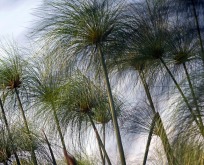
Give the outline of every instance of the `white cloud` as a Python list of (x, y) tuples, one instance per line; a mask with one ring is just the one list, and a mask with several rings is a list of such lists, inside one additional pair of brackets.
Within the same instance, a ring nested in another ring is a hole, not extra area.
[(31, 23), (34, 16), (32, 15), (33, 9), (37, 7), (41, 2), (41, 0), (34, 0), (36, 1), (28, 0), (1, 0), (0, 3), (0, 38), (4, 38), (11, 37), (11, 36), (16, 40), (21, 40), (21, 41), (25, 40), (25, 36), (27, 31), (28, 31), (28, 28), (31, 28)]

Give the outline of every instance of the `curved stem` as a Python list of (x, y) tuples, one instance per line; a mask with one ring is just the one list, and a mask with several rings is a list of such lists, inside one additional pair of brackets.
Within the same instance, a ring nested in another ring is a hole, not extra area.
[(196, 116), (193, 111), (188, 101), (179, 85), (171, 72), (162, 58), (160, 58), (161, 63), (162, 63), (170, 76), (176, 86), (176, 87), (181, 95), (189, 110), (193, 118), (193, 119), (197, 125), (203, 137), (204, 137), (204, 132), (202, 130), (202, 128), (201, 128), (199, 123), (196, 117)]
[(2, 116), (7, 130), (9, 139), (10, 140), (12, 149), (16, 160), (17, 165), (21, 165), (20, 161), (15, 149), (13, 142), (13, 138), (12, 138), (10, 130), (6, 116), (3, 105), (1, 98), (0, 99), (0, 105), (2, 113)]
[(187, 77), (188, 83), (190, 88), (194, 103), (196, 107), (196, 110), (198, 115), (198, 119), (200, 123), (200, 125), (202, 129), (203, 132), (204, 128), (203, 123), (201, 116), (201, 115), (198, 104), (194, 90), (193, 86), (191, 82), (189, 74), (185, 63), (183, 63), (183, 66)]
[(117, 143), (120, 156), (121, 164), (122, 165), (126, 165), (126, 162), (123, 148), (120, 132), (117, 119), (116, 112), (113, 99), (112, 93), (109, 80), (108, 75), (107, 67), (106, 66), (104, 56), (102, 51), (100, 47), (99, 48), (99, 53), (102, 67), (105, 78), (106, 88), (107, 86), (107, 92), (109, 100), (110, 107), (113, 123), (116, 136)]
[(89, 119), (93, 128), (96, 135), (96, 137), (100, 145), (100, 147), (101, 147), (106, 158), (108, 163), (108, 165), (111, 165), (111, 162), (105, 148), (103, 144), (97, 129), (89, 113), (88, 115)]
[(34, 164), (34, 165), (38, 165), (35, 153), (33, 146), (33, 142), (30, 130), (29, 129), (27, 121), (23, 108), (20, 97), (19, 98), (19, 93), (17, 89), (18, 88), (15, 88), (15, 92), (17, 97), (17, 99), (21, 113), (21, 115), (22, 115), (25, 127), (28, 134), (29, 139), (31, 143), (31, 157)]

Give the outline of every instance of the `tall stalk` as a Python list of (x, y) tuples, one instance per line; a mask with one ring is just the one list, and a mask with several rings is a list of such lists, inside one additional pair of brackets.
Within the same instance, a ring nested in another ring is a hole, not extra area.
[(196, 123), (203, 137), (204, 137), (204, 131), (203, 127), (202, 127), (197, 119), (197, 118), (190, 105), (182, 90), (176, 80), (171, 72), (162, 58), (160, 56), (160, 60), (161, 62), (164, 66), (171, 78), (176, 86), (176, 87), (181, 95), (189, 110), (193, 118), (193, 119)]
[(163, 123), (159, 114), (158, 115), (158, 119), (156, 124), (158, 124), (155, 126), (158, 126), (157, 131), (158, 129), (158, 133), (161, 139), (162, 139), (162, 143), (164, 147), (164, 150), (166, 154), (168, 162), (171, 165), (177, 165), (178, 163), (174, 156), (172, 151), (170, 145), (168, 138), (165, 131)]
[[(105, 164), (104, 159), (105, 155), (103, 156), (101, 145), (101, 144), (97, 136), (96, 135), (97, 139), (96, 137), (98, 145), (101, 158), (102, 162), (103, 165)], [(94, 127), (93, 126), (93, 128), (94, 128)]]
[(144, 75), (145, 74), (141, 71), (139, 71), (139, 75), (145, 90), (145, 92), (147, 96), (149, 102), (152, 110), (155, 117), (156, 123), (156, 124), (160, 127), (156, 129), (159, 129), (158, 134), (158, 135), (160, 138), (162, 142), (167, 159), (169, 163), (170, 164), (174, 165), (177, 164), (176, 158), (174, 157), (173, 152), (170, 145), (165, 129), (163, 125), (163, 123), (158, 112), (155, 109), (155, 107), (149, 90), (148, 83), (147, 85)]
[(148, 85), (145, 79), (144, 74), (142, 71), (139, 71), (139, 74), (140, 78), (142, 81), (143, 86), (146, 94), (149, 102), (152, 110), (155, 115), (156, 113), (156, 112), (152, 98), (150, 93)]
[[(99, 147), (99, 152), (100, 152), (101, 160), (102, 160), (102, 165), (105, 165), (105, 154), (103, 154), (103, 152), (102, 152), (101, 144), (98, 138), (96, 138), (97, 139), (98, 147)], [(104, 146), (105, 149), (105, 145), (104, 145), (104, 139), (103, 139), (103, 142), (102, 142)], [(94, 127), (93, 127), (94, 128)], [(97, 137), (97, 136), (96, 137)], [(103, 137), (104, 138), (104, 137)]]
[(16, 161), (17, 165), (21, 165), (20, 162), (19, 158), (16, 152), (13, 142), (13, 140), (10, 130), (6, 116), (3, 105), (1, 98), (0, 99), (0, 105), (2, 113), (2, 116), (6, 127), (7, 133), (8, 131), (8, 136), (11, 143), (12, 150), (14, 154)]
[(91, 116), (90, 115), (89, 113), (88, 115), (89, 119), (93, 128), (96, 135), (96, 137), (100, 145), (100, 147), (101, 147), (106, 158), (108, 163), (108, 165), (111, 165), (111, 162), (107, 153), (104, 145), (103, 144), (97, 129), (95, 125)]
[(34, 164), (34, 165), (38, 165), (35, 153), (33, 146), (33, 142), (30, 130), (29, 129), (27, 121), (23, 108), (20, 97), (19, 98), (19, 93), (17, 89), (18, 88), (14, 88), (16, 96), (17, 96), (17, 100), (19, 105), (19, 108), (21, 112), (22, 118), (23, 116), (23, 121), (27, 132), (28, 134), (29, 139), (31, 143), (31, 157)]
[(103, 165), (104, 165), (105, 161), (104, 163), (104, 158), (101, 147), (100, 148), (100, 143), (98, 139), (99, 138), (96, 138), (97, 140), (98, 145), (101, 158), (102, 162)]
[(119, 151), (121, 163), (122, 165), (126, 165), (126, 162), (123, 148), (120, 132), (117, 119), (116, 112), (113, 99), (112, 93), (109, 80), (108, 75), (107, 68), (105, 62), (104, 56), (102, 51), (100, 47), (99, 48), (99, 53), (102, 67), (105, 78), (105, 82), (106, 84), (107, 90), (109, 101), (111, 113), (114, 127), (116, 136), (117, 143)]
[(147, 158), (148, 156), (149, 148), (151, 143), (153, 132), (154, 132), (155, 124), (159, 114), (158, 115), (158, 111), (154, 116), (154, 117), (152, 121), (149, 133), (147, 142), (146, 146), (145, 151), (143, 162), (143, 165), (146, 165)]
[(66, 148), (63, 136), (61, 130), (60, 124), (56, 113), (56, 111), (53, 107), (53, 114), (56, 126), (57, 126), (57, 130), (59, 134), (63, 149), (63, 151), (66, 162), (67, 165), (76, 165), (76, 162), (74, 158), (68, 154)]
[(192, 85), (190, 77), (185, 63), (183, 63), (183, 65), (186, 75), (190, 90), (191, 90), (192, 98), (193, 96), (193, 101), (196, 107), (196, 109), (198, 116), (197, 114), (198, 118), (198, 119), (202, 128), (204, 128), (202, 120), (201, 115), (198, 104), (194, 90), (193, 85)]
[[(106, 134), (105, 130), (106, 132), (105, 123), (102, 123), (103, 137), (103, 142), (104, 148), (106, 143), (105, 142), (106, 135), (105, 132)], [(104, 154), (103, 159), (103, 165), (105, 165), (105, 160), (106, 162), (105, 156)]]

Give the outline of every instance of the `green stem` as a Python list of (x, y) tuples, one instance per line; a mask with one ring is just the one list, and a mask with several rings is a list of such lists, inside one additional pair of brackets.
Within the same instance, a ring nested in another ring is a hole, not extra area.
[(173, 152), (170, 145), (165, 129), (163, 125), (163, 123), (160, 117), (158, 112), (156, 112), (154, 104), (150, 93), (148, 85), (145, 79), (144, 74), (142, 71), (139, 71), (139, 75), (145, 90), (145, 92), (147, 96), (149, 102), (154, 115), (155, 116), (159, 116), (155, 119), (159, 119), (155, 122), (159, 122), (160, 124), (159, 123), (160, 127), (159, 130), (160, 130), (158, 135), (160, 138), (162, 142), (168, 162), (173, 165), (177, 163), (175, 156), (174, 158)]
[(142, 71), (139, 71), (139, 75), (141, 80), (142, 80), (142, 83), (144, 87), (145, 92), (147, 96), (149, 102), (152, 110), (155, 115), (157, 113), (155, 109), (153, 101), (150, 93), (148, 85), (145, 79), (144, 74)]
[(101, 147), (106, 158), (108, 163), (108, 165), (111, 165), (111, 162), (107, 153), (104, 145), (103, 144), (97, 129), (89, 113), (88, 115), (89, 119), (93, 128), (96, 135), (96, 137), (100, 145), (100, 147)]
[(194, 90), (193, 86), (191, 82), (189, 74), (185, 63), (183, 63), (183, 66), (187, 77), (188, 83), (190, 88), (194, 103), (196, 107), (196, 109), (198, 116), (197, 114), (198, 118), (198, 119), (200, 123), (200, 127), (202, 128), (202, 133), (204, 130), (204, 128), (202, 120), (201, 115), (198, 104)]
[(52, 152), (51, 144), (50, 144), (48, 139), (43, 129), (42, 131), (45, 138), (45, 140), (48, 146), (52, 159), (53, 165), (57, 165), (54, 155), (53, 150)]
[(28, 125), (27, 121), (23, 108), (19, 95), (19, 93), (17, 89), (18, 88), (15, 88), (15, 92), (17, 97), (17, 99), (21, 113), (21, 115), (22, 115), (25, 127), (28, 134), (29, 139), (31, 143), (31, 157), (34, 164), (34, 165), (38, 165), (35, 153), (33, 146), (33, 142), (32, 138)]
[[(105, 127), (105, 123), (102, 124), (103, 130), (103, 144), (105, 148), (105, 136), (106, 138), (105, 131), (106, 131)], [(105, 165), (105, 156), (104, 154), (103, 161), (103, 165)]]
[(6, 116), (3, 105), (1, 98), (0, 99), (0, 105), (2, 113), (2, 116), (7, 130), (10, 142), (11, 142), (12, 149), (16, 160), (17, 165), (21, 165), (20, 162), (19, 158), (16, 152), (13, 142), (13, 138), (12, 138), (10, 130)]
[(102, 150), (100, 146), (100, 142), (99, 142), (98, 138), (96, 138), (97, 140), (98, 145), (101, 158), (102, 162), (103, 165), (104, 165), (104, 160)]
[(126, 162), (123, 148), (120, 132), (117, 119), (116, 112), (113, 99), (112, 93), (109, 80), (108, 75), (107, 68), (105, 62), (104, 56), (102, 51), (100, 47), (99, 49), (99, 53), (102, 67), (105, 78), (106, 88), (107, 86), (107, 92), (109, 100), (110, 107), (113, 123), (116, 136), (117, 143), (120, 156), (121, 161), (121, 165), (126, 165)]
[(162, 143), (164, 147), (164, 152), (165, 150), (166, 155), (169, 165), (177, 165), (178, 163), (176, 159), (173, 154), (170, 143), (169, 142), (166, 132), (164, 128), (164, 127), (163, 123), (159, 114), (158, 113), (158, 117), (156, 123), (157, 124), (156, 127), (157, 125), (156, 130), (158, 131), (158, 135), (160, 136)]
[(159, 114), (158, 115), (158, 111), (154, 116), (153, 120), (152, 121), (149, 133), (147, 142), (146, 146), (145, 153), (143, 161), (143, 165), (146, 165), (146, 163), (148, 155), (150, 145), (153, 133), (155, 125), (157, 119)]
[(59, 134), (63, 149), (63, 151), (66, 162), (67, 165), (72, 165), (73, 164), (74, 165), (76, 163), (74, 158), (68, 154), (66, 148), (64, 140), (61, 129), (58, 118), (56, 112), (56, 111), (53, 107), (53, 114), (56, 126), (57, 126), (57, 129)]
[(193, 118), (193, 119), (197, 125), (203, 137), (204, 137), (204, 132), (203, 132), (201, 127), (200, 126), (199, 122), (197, 120), (196, 116), (193, 111), (189, 103), (188, 102), (188, 101), (180, 87), (176, 80), (171, 72), (162, 58), (160, 58), (161, 63), (162, 63), (170, 76), (176, 86), (176, 87), (181, 95), (189, 110)]

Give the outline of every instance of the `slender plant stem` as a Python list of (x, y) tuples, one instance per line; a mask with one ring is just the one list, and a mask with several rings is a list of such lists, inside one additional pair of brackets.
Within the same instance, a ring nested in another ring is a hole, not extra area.
[(146, 165), (146, 163), (148, 155), (149, 149), (151, 142), (151, 140), (152, 138), (155, 125), (157, 119), (159, 114), (158, 115), (158, 111), (154, 116), (154, 117), (152, 121), (149, 133), (147, 142), (146, 146), (145, 153), (143, 161), (143, 165)]
[(102, 151), (98, 137), (97, 139), (96, 137), (98, 145), (101, 158), (102, 162), (103, 165), (104, 165), (104, 160)]
[(25, 127), (28, 134), (29, 139), (31, 143), (31, 157), (34, 164), (34, 165), (38, 165), (35, 153), (33, 146), (33, 142), (30, 130), (29, 129), (27, 121), (23, 108), (20, 97), (19, 98), (19, 93), (17, 89), (18, 88), (15, 88), (15, 92), (17, 97), (17, 99), (21, 113), (21, 115), (22, 115)]
[(145, 92), (147, 96), (149, 102), (152, 110), (155, 115), (156, 113), (156, 112), (152, 98), (150, 93), (148, 85), (145, 79), (144, 74), (142, 71), (139, 71), (139, 75), (141, 80), (142, 80), (142, 84), (143, 84)]
[(139, 71), (139, 75), (145, 90), (145, 92), (147, 96), (149, 102), (154, 115), (155, 116), (156, 116), (158, 117), (154, 119), (157, 119), (156, 123), (159, 123), (160, 127), (159, 128), (159, 132), (158, 136), (159, 136), (162, 142), (167, 159), (169, 163), (170, 164), (175, 165), (177, 161), (173, 154), (173, 152), (170, 145), (166, 132), (165, 127), (164, 129), (163, 123), (158, 112), (155, 109), (155, 108), (150, 92), (148, 85), (145, 79), (144, 73), (141, 71)]
[(164, 126), (160, 116), (158, 112), (158, 117), (156, 123), (156, 128), (154, 128), (158, 131), (158, 135), (160, 136), (162, 143), (164, 147), (164, 152), (165, 150), (166, 155), (169, 165), (177, 165), (178, 163), (176, 159), (173, 154), (170, 143), (169, 142), (166, 132), (164, 128)]
[(69, 155), (68, 155), (65, 144), (61, 129), (60, 125), (56, 112), (55, 108), (53, 108), (53, 114), (56, 126), (57, 126), (57, 129), (59, 134), (63, 149), (63, 151), (66, 162), (67, 165), (75, 165), (76, 162), (75, 162), (74, 158)]
[(89, 113), (88, 115), (89, 119), (93, 128), (96, 135), (96, 137), (99, 143), (101, 148), (102, 148), (104, 154), (107, 160), (108, 165), (111, 165), (111, 162), (105, 148), (103, 144), (97, 129), (93, 121), (91, 116), (90, 115)]
[(103, 165), (104, 165), (104, 161), (101, 145), (100, 147), (100, 142), (98, 138), (96, 138), (97, 140), (98, 145), (101, 159)]
[(170, 146), (171, 146), (170, 144), (165, 130), (164, 127), (163, 123), (159, 114), (158, 115), (158, 119), (157, 117), (158, 121), (157, 119), (156, 124), (157, 127), (156, 128), (161, 139), (162, 139), (162, 143), (164, 147), (164, 152), (165, 150), (166, 155), (169, 165), (177, 165), (178, 163), (176, 159), (175, 159)]
[(21, 165), (19, 158), (17, 154), (13, 143), (13, 139), (11, 135), (10, 129), (8, 123), (5, 112), (1, 98), (0, 99), (0, 105), (2, 113), (2, 116), (7, 130), (9, 139), (11, 143), (12, 148), (16, 161), (17, 165)]
[(57, 165), (54, 155), (53, 151), (51, 147), (51, 144), (50, 144), (48, 139), (43, 129), (42, 131), (45, 138), (45, 140), (48, 146), (52, 159), (52, 161), (53, 165)]
[(201, 128), (199, 123), (196, 117), (196, 116), (193, 111), (188, 101), (179, 85), (171, 72), (162, 58), (160, 58), (161, 63), (163, 64), (168, 73), (172, 79), (174, 83), (176, 86), (176, 87), (181, 95), (189, 110), (193, 118), (193, 119), (197, 125), (203, 137), (204, 137), (204, 132), (202, 130), (202, 128)]
[(105, 81), (107, 89), (107, 92), (109, 100), (110, 107), (113, 123), (115, 131), (117, 143), (120, 156), (121, 164), (122, 165), (126, 165), (126, 162), (123, 148), (120, 132), (117, 119), (116, 112), (113, 99), (112, 93), (109, 80), (108, 75), (107, 67), (106, 66), (104, 56), (102, 51), (100, 47), (99, 48), (99, 53), (101, 61), (101, 63), (103, 71), (105, 77)]
[(196, 109), (198, 116), (197, 114), (198, 118), (198, 119), (200, 123), (200, 127), (202, 128), (202, 133), (204, 130), (203, 122), (201, 116), (201, 115), (198, 104), (194, 90), (193, 85), (192, 85), (190, 77), (185, 63), (183, 63), (183, 66), (187, 77), (188, 83), (190, 88), (194, 103), (196, 107)]

